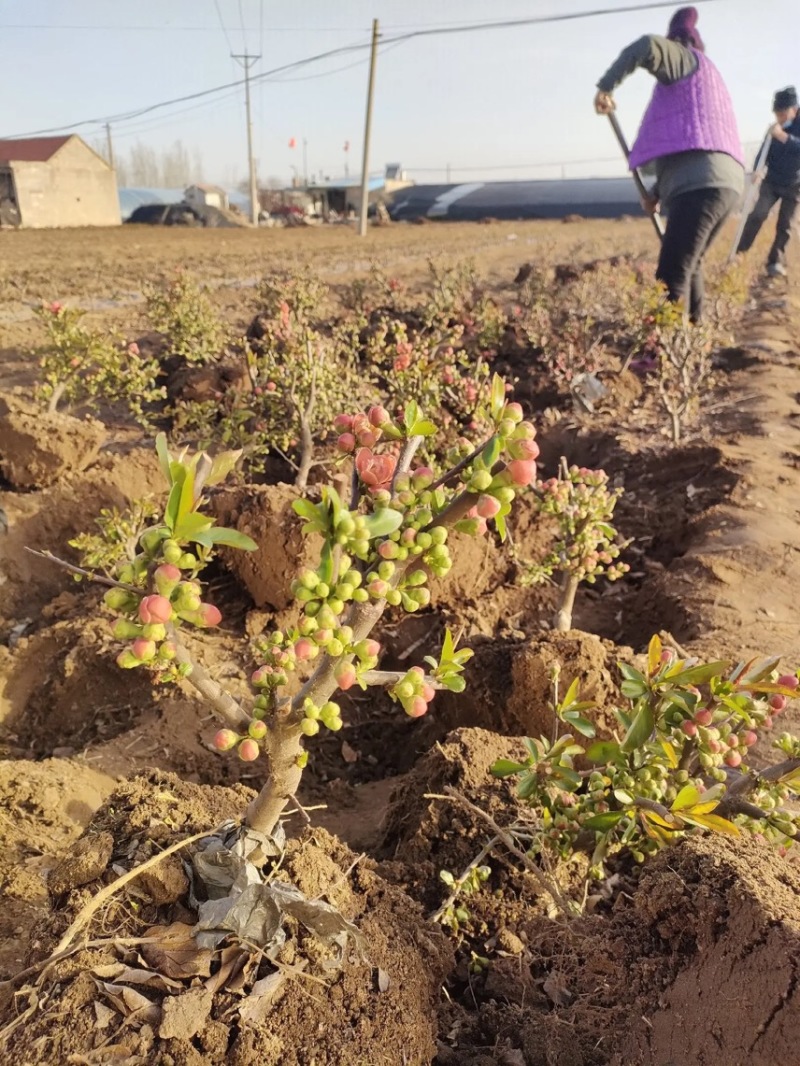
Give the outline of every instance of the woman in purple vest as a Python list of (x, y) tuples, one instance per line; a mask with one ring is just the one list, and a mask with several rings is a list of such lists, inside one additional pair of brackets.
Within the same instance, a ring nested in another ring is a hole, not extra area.
[(616, 106), (611, 92), (629, 75), (642, 66), (658, 81), (630, 154), (630, 168), (655, 164), (656, 183), (643, 207), (652, 213), (661, 204), (668, 218), (656, 275), (667, 287), (670, 300), (684, 303), (693, 322), (701, 320), (703, 304), (703, 257), (730, 214), (741, 200), (744, 184), (744, 159), (730, 96), (718, 70), (704, 54), (704, 45), (696, 27), (698, 14), (694, 7), (680, 8), (670, 21), (667, 37), (646, 35), (627, 47), (597, 84), (595, 111), (608, 115)]

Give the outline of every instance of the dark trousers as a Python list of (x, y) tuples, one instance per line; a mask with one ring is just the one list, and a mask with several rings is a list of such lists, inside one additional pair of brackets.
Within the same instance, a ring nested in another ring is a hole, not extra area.
[(746, 252), (750, 248), (776, 202), (780, 201), (775, 237), (767, 259), (769, 264), (782, 263), (786, 247), (790, 238), (792, 223), (800, 201), (800, 186), (788, 187), (775, 186), (767, 179), (762, 182), (756, 204), (746, 221), (737, 251)]
[(670, 301), (681, 302), (687, 308), (692, 322), (699, 322), (702, 316), (704, 294), (703, 257), (740, 198), (732, 189), (707, 188), (690, 191), (676, 196), (670, 201), (668, 218), (657, 269), (656, 277), (667, 286)]

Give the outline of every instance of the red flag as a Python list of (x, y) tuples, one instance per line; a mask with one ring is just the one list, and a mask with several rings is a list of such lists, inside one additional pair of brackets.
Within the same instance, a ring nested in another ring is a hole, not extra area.
[(296, 140), (293, 136), (289, 141), (288, 144), (289, 148), (294, 149), (296, 146)]

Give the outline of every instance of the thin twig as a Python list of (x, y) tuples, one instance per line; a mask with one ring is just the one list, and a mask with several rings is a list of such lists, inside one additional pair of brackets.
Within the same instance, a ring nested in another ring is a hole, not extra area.
[(430, 922), (438, 922), (456, 900), (463, 889), (463, 885), (473, 870), (477, 869), (491, 852), (495, 845), (500, 841), (500, 837), (494, 835), (489, 842), (485, 845), (464, 870), (457, 880), (453, 890), (436, 911), (431, 914), (429, 918)]
[(123, 874), (110, 884), (106, 886), (83, 907), (69, 927), (46, 962), (50, 962), (68, 947), (81, 930), (89, 923), (96, 912), (122, 888), (148, 870), (153, 868), (165, 858), (192, 843), (215, 834), (218, 828), (197, 833), (185, 838)]
[(445, 484), (453, 478), (474, 461), (481, 453), (493, 438), (490, 437), (476, 448), (455, 466), (444, 474), (430, 486), (429, 491), (433, 491)]
[(513, 855), (522, 863), (524, 867), (535, 879), (541, 890), (548, 894), (561, 912), (568, 916), (573, 910), (569, 902), (562, 894), (556, 884), (550, 881), (524, 851), (518, 847), (511, 833), (506, 829), (500, 827), (490, 815), (474, 804), (452, 787), (448, 786), (445, 790), (445, 795), (431, 798), (449, 799), (462, 805), (488, 825), (496, 836)]
[(80, 576), (94, 583), (101, 584), (113, 588), (119, 588), (136, 595), (142, 597), (146, 594), (145, 590), (90, 571), (69, 563), (47, 551), (41, 551), (25, 546), (24, 550), (33, 555), (46, 560), (70, 572)]

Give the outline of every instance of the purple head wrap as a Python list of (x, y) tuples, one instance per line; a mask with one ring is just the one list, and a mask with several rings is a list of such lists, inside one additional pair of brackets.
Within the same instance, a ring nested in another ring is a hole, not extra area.
[(704, 45), (701, 37), (696, 27), (699, 16), (696, 7), (688, 6), (677, 10), (670, 21), (667, 34), (668, 38), (704, 53)]

